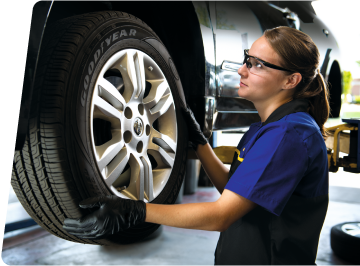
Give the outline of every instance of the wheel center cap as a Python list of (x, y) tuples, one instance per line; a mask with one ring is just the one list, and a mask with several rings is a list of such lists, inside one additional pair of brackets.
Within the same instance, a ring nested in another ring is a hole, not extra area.
[(143, 122), (140, 118), (136, 118), (134, 124), (134, 131), (139, 137), (142, 134), (143, 130)]

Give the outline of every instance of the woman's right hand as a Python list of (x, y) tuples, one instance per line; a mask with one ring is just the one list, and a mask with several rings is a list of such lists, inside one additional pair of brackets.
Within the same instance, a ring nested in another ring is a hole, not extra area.
[(206, 138), (203, 134), (201, 129), (200, 126), (196, 120), (194, 115), (188, 105), (186, 108), (182, 107), (182, 111), (184, 116), (185, 121), (188, 127), (188, 134), (189, 142), (192, 148), (196, 151), (197, 149), (198, 144), (206, 145), (208, 142)]

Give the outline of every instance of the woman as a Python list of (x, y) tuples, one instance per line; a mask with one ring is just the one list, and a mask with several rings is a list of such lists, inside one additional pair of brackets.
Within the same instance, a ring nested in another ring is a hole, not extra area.
[(254, 42), (250, 50), (245, 50), (244, 65), (237, 71), (241, 77), (238, 95), (253, 102), (262, 121), (251, 126), (238, 145), (230, 171), (218, 159), (207, 142), (190, 109), (185, 109), (185, 115), (189, 129), (189, 138), (208, 176), (222, 196), (215, 202), (174, 205), (161, 205), (121, 199), (115, 196), (92, 198), (82, 202), (80, 207), (89, 208), (96, 206), (101, 208), (78, 220), (65, 219), (64, 229), (73, 234), (83, 238), (100, 238), (142, 222), (148, 222), (183, 228), (221, 231), (215, 255), (215, 264), (314, 264), (315, 260), (320, 232), (325, 218), (328, 204), (328, 172), (326, 148), (324, 141), (326, 134), (324, 126), (329, 114), (329, 107), (327, 91), (323, 78), (319, 71), (319, 51), (309, 36), (295, 29), (282, 27), (265, 31), (264, 35)]

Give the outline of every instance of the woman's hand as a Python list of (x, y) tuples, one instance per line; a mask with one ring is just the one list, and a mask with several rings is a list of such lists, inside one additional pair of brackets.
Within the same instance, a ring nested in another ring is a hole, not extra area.
[(198, 144), (206, 145), (208, 142), (206, 138), (203, 134), (201, 129), (200, 126), (196, 120), (194, 115), (188, 105), (185, 109), (183, 106), (182, 110), (185, 120), (186, 123), (188, 127), (188, 136), (191, 147), (196, 151), (197, 149)]
[(123, 199), (113, 195), (111, 196), (103, 196), (90, 198), (80, 202), (79, 207), (87, 209), (94, 209), (93, 212), (79, 219), (71, 219), (69, 218), (65, 219), (63, 227), (67, 232), (80, 238), (89, 239), (100, 239), (112, 234), (114, 234), (127, 229), (133, 226), (144, 222), (146, 217), (146, 204), (142, 201), (136, 201), (127, 199)]
[(201, 129), (195, 118), (193, 113), (189, 107), (185, 108), (182, 108), (185, 120), (188, 126), (188, 132), (189, 142), (191, 146), (195, 151), (197, 155), (198, 159), (200, 159), (202, 165), (207, 175), (211, 181), (220, 193), (222, 193), (226, 184), (228, 181), (228, 175), (229, 171), (218, 158), (213, 151), (211, 147), (208, 143), (206, 138), (203, 134)]

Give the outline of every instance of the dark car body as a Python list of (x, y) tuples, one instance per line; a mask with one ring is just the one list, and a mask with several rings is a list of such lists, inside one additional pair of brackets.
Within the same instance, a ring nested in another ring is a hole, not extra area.
[(338, 116), (341, 104), (340, 96), (342, 89), (340, 66), (340, 52), (335, 39), (331, 32), (316, 15), (310, 1), (236, 2), (196, 2), (185, 2), (91, 1), (87, 2), (67, 1), (41, 1), (34, 4), (30, 33), (16, 143), (16, 150), (20, 150), (25, 140), (32, 100), (34, 81), (42, 38), (47, 25), (71, 16), (97, 11), (111, 10), (127, 12), (141, 19), (153, 29), (167, 48), (177, 68), (184, 90), (185, 98), (201, 125), (206, 136), (210, 136), (213, 130), (246, 130), (251, 123), (258, 121), (259, 117), (252, 103), (242, 98), (237, 95), (240, 77), (237, 73), (237, 69), (242, 65), (243, 49), (250, 48), (252, 43), (263, 34), (264, 30), (278, 26), (287, 26), (296, 28), (308, 34), (314, 41), (319, 49), (321, 57), (321, 72), (325, 78), (331, 85), (331, 107), (334, 116)]

